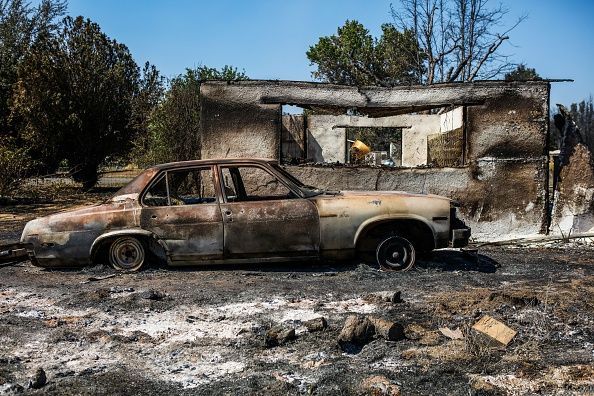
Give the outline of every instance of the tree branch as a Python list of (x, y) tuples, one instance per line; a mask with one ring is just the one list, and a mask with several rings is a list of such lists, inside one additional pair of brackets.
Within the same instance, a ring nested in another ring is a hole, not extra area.
[(509, 39), (509, 36), (499, 36), (497, 40), (491, 44), (489, 48), (467, 79), (467, 81), (471, 81), (475, 78), (477, 74), (480, 69), (489, 58), (499, 47), (504, 41)]

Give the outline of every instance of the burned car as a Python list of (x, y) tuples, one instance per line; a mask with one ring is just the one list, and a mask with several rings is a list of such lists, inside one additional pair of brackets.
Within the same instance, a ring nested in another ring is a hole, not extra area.
[(367, 260), (375, 260), (384, 269), (405, 270), (413, 266), (417, 252), (452, 246), (461, 247), (468, 243), (470, 230), (456, 215), (456, 204), (448, 198), (434, 195), (371, 191), (328, 191), (303, 184), (274, 161), (251, 159), (200, 160), (159, 165), (144, 171), (107, 201), (100, 205), (62, 212), (30, 221), (23, 230), (21, 242), (33, 247), (33, 263), (43, 267), (80, 266), (100, 262), (108, 262), (118, 270), (139, 270), (149, 258), (160, 258), (170, 265), (182, 265), (352, 258), (358, 255)]

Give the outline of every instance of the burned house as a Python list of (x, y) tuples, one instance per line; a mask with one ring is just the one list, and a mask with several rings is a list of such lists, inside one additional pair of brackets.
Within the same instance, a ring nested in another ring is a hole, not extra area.
[[(493, 81), (425, 86), (405, 86), (392, 88), (344, 86), (318, 83), (282, 81), (242, 81), (238, 82), (204, 82), (201, 87), (201, 158), (263, 157), (277, 159), (288, 166), (288, 170), (306, 183), (329, 189), (350, 190), (400, 190), (448, 196), (462, 203), (462, 215), (472, 227), (474, 236), (482, 240), (547, 232), (550, 221), (549, 158), (549, 103), (550, 81), (514, 82)], [(355, 141), (363, 142), (372, 152), (364, 161), (353, 156), (352, 146)], [(304, 114), (288, 114), (282, 110), (289, 105), (304, 108)]]

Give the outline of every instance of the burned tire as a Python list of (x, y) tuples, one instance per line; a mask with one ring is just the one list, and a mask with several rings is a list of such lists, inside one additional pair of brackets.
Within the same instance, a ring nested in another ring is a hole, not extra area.
[(117, 239), (110, 245), (108, 257), (109, 258), (109, 262), (116, 270), (123, 271), (138, 271), (144, 263), (145, 259), (145, 249), (143, 243), (135, 237), (124, 236)]
[(413, 267), (415, 263), (416, 255), (415, 249), (412, 243), (408, 239), (398, 236), (389, 236), (382, 240), (378, 245), (376, 251), (376, 259), (381, 268), (392, 271), (406, 271)]

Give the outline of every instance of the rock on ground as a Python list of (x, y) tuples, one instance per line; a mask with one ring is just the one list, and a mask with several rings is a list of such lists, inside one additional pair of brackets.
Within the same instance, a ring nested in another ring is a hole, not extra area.
[(323, 317), (318, 317), (320, 318), (315, 318), (304, 322), (304, 324), (308, 331), (311, 332), (321, 331), (327, 328), (328, 326), (326, 319)]
[(268, 347), (273, 347), (285, 344), (285, 343), (296, 338), (295, 329), (292, 328), (288, 329), (281, 326), (275, 326), (267, 331), (265, 337), (265, 345)]
[(404, 328), (401, 324), (397, 323), (377, 317), (369, 317), (369, 319), (373, 324), (375, 328), (375, 334), (387, 340), (392, 341), (397, 341), (405, 338), (404, 335)]
[(373, 337), (375, 333), (375, 328), (372, 322), (367, 317), (356, 315), (350, 315), (346, 320), (343, 328), (338, 337), (338, 343), (343, 348), (349, 344), (360, 346), (367, 344)]

